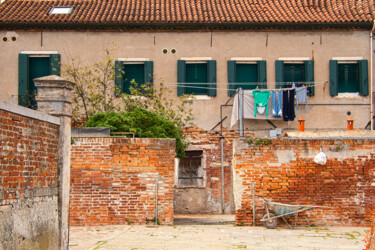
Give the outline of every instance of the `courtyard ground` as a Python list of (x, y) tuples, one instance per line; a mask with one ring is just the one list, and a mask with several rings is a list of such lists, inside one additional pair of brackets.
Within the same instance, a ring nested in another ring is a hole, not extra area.
[(290, 250), (291, 249), (309, 249), (313, 250), (324, 249), (344, 249), (353, 250), (365, 248), (364, 238), (369, 228), (361, 227), (299, 227), (295, 229), (290, 229), (284, 226), (279, 226), (274, 229), (269, 229), (259, 226), (255, 227), (249, 226), (236, 226), (231, 222), (232, 217), (226, 216), (206, 216), (203, 218), (178, 216), (175, 220), (175, 226), (135, 225), (121, 225), (101, 226), (83, 227), (75, 226), (70, 228), (70, 249), (74, 250), (83, 249), (182, 249), (264, 249)]

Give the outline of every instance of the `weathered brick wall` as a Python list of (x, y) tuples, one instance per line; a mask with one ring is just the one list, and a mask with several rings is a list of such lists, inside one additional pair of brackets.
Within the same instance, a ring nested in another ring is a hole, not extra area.
[[(57, 158), (59, 125), (43, 120), (49, 117), (42, 113), (14, 105), (1, 102), (0, 107), (0, 228), (0, 248), (9, 249), (57, 249), (58, 239), (57, 190), (58, 183)], [(20, 110), (22, 114), (15, 112), (10, 112), (9, 109)]]
[[(206, 131), (198, 127), (192, 127), (186, 129), (184, 132), (186, 139), (189, 144), (188, 150), (202, 150), (204, 156), (203, 167), (205, 171), (205, 185), (204, 189), (185, 188), (177, 188), (175, 191), (175, 213), (202, 213), (213, 214), (222, 213), (222, 185), (221, 162), (221, 137), (219, 132), (212, 132)], [(239, 137), (237, 131), (230, 131), (223, 129), (224, 139), (223, 145), (224, 159), (223, 163), (224, 169), (224, 187), (225, 213), (233, 213), (234, 209), (232, 183), (232, 170), (233, 140)], [(194, 191), (189, 192), (189, 189)]]
[[(276, 139), (269, 145), (257, 145), (253, 142), (250, 146), (244, 139), (236, 141), (234, 152), (234, 183), (236, 210), (236, 222), (240, 225), (251, 225), (253, 217), (251, 183), (256, 183), (256, 190), (257, 202), (256, 223), (261, 224), (260, 220), (264, 214), (263, 205), (259, 198), (266, 198), (276, 202), (291, 204), (312, 204), (331, 207), (333, 209), (313, 209), (301, 214), (298, 221), (302, 224), (313, 224), (366, 226), (370, 224), (375, 206), (375, 140), (371, 139)], [(321, 145), (329, 160), (324, 166), (314, 163), (313, 158), (319, 152)]]
[(139, 138), (135, 139), (117, 138), (74, 138), (71, 151), (71, 178), (70, 225), (95, 225), (136, 223), (141, 224), (155, 219), (156, 199), (156, 182), (158, 178), (158, 193), (157, 197), (158, 217), (160, 224), (173, 224), (173, 194), (175, 143), (174, 139), (151, 139)]

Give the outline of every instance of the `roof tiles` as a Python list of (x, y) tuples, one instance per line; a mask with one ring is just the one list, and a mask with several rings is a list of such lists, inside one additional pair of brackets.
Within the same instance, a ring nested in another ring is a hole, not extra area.
[[(39, 24), (43, 23), (54, 24), (131, 24), (217, 24), (309, 24), (324, 23), (328, 24), (364, 23), (371, 23), (375, 16), (375, 7), (374, 0), (7, 0), (0, 5), (0, 24), (25, 23)], [(49, 12), (53, 6), (74, 6), (73, 14), (50, 15)]]

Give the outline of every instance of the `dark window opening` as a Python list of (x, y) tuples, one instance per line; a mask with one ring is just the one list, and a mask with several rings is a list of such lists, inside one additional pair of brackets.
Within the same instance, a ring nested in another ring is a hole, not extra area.
[(177, 60), (177, 80), (178, 84), (177, 89), (177, 95), (180, 96), (186, 94), (201, 95), (216, 96), (216, 61), (212, 60), (197, 62), (187, 62), (184, 60)]
[(258, 88), (266, 90), (267, 86), (266, 61), (261, 60), (254, 62), (238, 62), (234, 60), (229, 60), (227, 64), (228, 68), (228, 95), (233, 96), (238, 88), (241, 88), (245, 90), (250, 90)]
[(33, 109), (37, 109), (36, 94), (37, 96), (37, 89), (34, 83), (34, 79), (50, 75), (60, 75), (60, 54), (52, 54), (44, 56), (37, 56), (26, 54), (21, 53), (19, 56), (19, 71), (18, 98), (18, 103), (19, 105)]
[(125, 64), (123, 65), (124, 77), (123, 86), (122, 88), (124, 93), (131, 94), (130, 86), (131, 87), (136, 88), (140, 88), (140, 86), (144, 84), (144, 65), (143, 63), (141, 64)]
[[(152, 91), (153, 81), (153, 62), (149, 61), (129, 63), (124, 63), (123, 61), (115, 60), (115, 87), (116, 85), (115, 93), (117, 97), (123, 93), (131, 94), (131, 87), (136, 89), (139, 91), (144, 91), (148, 93)], [(140, 94), (145, 94), (144, 92)]]
[(307, 85), (308, 89), (308, 95), (312, 97), (315, 93), (314, 72), (314, 60), (309, 60), (298, 62), (285, 62), (281, 60), (275, 60), (275, 70), (276, 88), (290, 88), (292, 83), (303, 83)]
[(192, 186), (199, 187), (203, 186), (203, 174), (202, 163), (203, 151), (186, 151), (185, 157), (181, 159), (180, 159), (178, 175), (178, 185), (181, 186)]
[(186, 65), (186, 83), (188, 83), (185, 92), (185, 94), (206, 95), (207, 95), (207, 63), (189, 63), (187, 64)]
[(359, 92), (359, 79), (358, 68), (358, 64), (338, 64), (338, 83), (339, 81), (338, 88), (338, 92), (342, 93), (343, 92), (349, 92), (354, 93)]
[(305, 65), (301, 63), (302, 64), (293, 64), (285, 63), (284, 66), (284, 81), (287, 82), (304, 82), (305, 80)]
[(238, 84), (235, 86), (238, 88), (242, 88), (245, 90), (256, 89), (258, 80), (258, 65), (256, 64), (237, 64), (236, 67), (236, 79)]
[(369, 95), (368, 64), (368, 60), (359, 60), (356, 62), (340, 62), (336, 60), (330, 60), (329, 62), (330, 84), (330, 95), (335, 96), (341, 93), (359, 93), (359, 95), (364, 96)]

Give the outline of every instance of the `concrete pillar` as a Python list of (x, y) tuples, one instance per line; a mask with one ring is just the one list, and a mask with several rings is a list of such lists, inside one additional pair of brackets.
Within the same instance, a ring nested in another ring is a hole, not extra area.
[(69, 241), (69, 204), (70, 182), (70, 155), (71, 133), (71, 124), (72, 110), (71, 103), (72, 91), (75, 84), (58, 76), (53, 75), (35, 79), (34, 78), (35, 85), (38, 89), (37, 104), (39, 110), (46, 113), (60, 118), (60, 123), (58, 149), (58, 169), (59, 181), (58, 185), (59, 189), (59, 218), (60, 240), (60, 249), (68, 249)]

